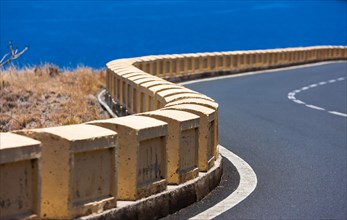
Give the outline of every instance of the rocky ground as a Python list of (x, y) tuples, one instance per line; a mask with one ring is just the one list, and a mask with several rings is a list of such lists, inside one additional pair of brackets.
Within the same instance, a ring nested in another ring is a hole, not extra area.
[(81, 123), (98, 119), (104, 119), (109, 117), (106, 111), (103, 110), (99, 104), (96, 97), (99, 91), (105, 87), (105, 70), (94, 70), (90, 68), (78, 68), (72, 71), (66, 70), (62, 71), (53, 66), (46, 65), (40, 67), (23, 69), (19, 70), (12, 68), (0, 71), (0, 132), (29, 128), (39, 128)]

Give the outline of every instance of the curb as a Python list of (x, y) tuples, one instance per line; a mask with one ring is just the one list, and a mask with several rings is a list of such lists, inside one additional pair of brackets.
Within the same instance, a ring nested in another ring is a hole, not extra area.
[(176, 186), (174, 185), (169, 185), (166, 191), (137, 201), (117, 201), (117, 208), (111, 209), (101, 213), (77, 218), (80, 220), (94, 220), (101, 219), (105, 220), (110, 219), (118, 219), (122, 220), (127, 219), (156, 219), (164, 217), (190, 205), (202, 199), (210, 192), (219, 185), (221, 179), (223, 166), (222, 165), (222, 157), (220, 154), (214, 165), (208, 172), (200, 172), (198, 177), (185, 183)]

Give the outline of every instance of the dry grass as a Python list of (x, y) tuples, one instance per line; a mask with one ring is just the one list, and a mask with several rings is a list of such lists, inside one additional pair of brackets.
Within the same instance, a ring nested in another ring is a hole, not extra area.
[(47, 65), (39, 67), (18, 70), (13, 67), (5, 71), (0, 71), (0, 131), (4, 132), (26, 128), (38, 128), (81, 123), (93, 120), (108, 118), (107, 114), (99, 105), (96, 98), (97, 93), (105, 86), (105, 71), (101, 70), (94, 70), (90, 68), (78, 68), (73, 71), (67, 71), (59, 72), (57, 68)]

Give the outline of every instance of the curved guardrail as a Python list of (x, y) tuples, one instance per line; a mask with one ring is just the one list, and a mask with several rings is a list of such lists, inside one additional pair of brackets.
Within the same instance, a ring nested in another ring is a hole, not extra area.
[[(221, 165), (218, 149), (218, 103), (209, 97), (173, 83), (208, 76), (239, 73), (245, 71), (280, 67), (327, 60), (347, 59), (347, 47), (341, 46), (312, 47), (247, 51), (151, 56), (115, 60), (107, 63), (107, 104), (121, 115), (130, 115), (125, 117), (90, 122), (83, 124), (41, 129), (34, 129), (5, 133), (1, 133), (0, 165), (0, 217), (6, 219), (19, 218), (70, 219), (82, 216), (93, 216), (97, 213), (114, 211), (110, 216), (124, 217), (121, 207), (122, 200), (134, 201), (154, 195), (160, 195), (168, 189), (168, 185), (185, 186), (198, 178), (199, 172), (208, 176), (215, 172), (214, 181), (204, 183), (197, 181), (195, 187), (190, 187), (195, 193), (191, 202), (201, 198), (218, 183), (221, 173), (216, 167)], [(157, 209), (159, 217), (176, 210), (172, 207), (181, 208), (180, 204), (189, 204), (189, 202), (173, 196), (164, 196), (167, 209)], [(132, 217), (144, 217), (146, 212)]]

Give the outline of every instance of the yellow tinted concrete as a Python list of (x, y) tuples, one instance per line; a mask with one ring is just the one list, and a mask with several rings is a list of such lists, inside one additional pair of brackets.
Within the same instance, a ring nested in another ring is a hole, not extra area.
[(152, 81), (140, 84), (140, 93), (141, 91), (140, 99), (140, 103), (142, 111), (140, 112), (150, 111), (152, 107), (152, 103), (154, 98), (152, 93), (149, 89), (152, 87), (160, 85), (166, 85), (173, 86), (175, 85), (164, 80), (159, 80), (155, 81)]
[(166, 105), (168, 103), (179, 100), (189, 98), (203, 99), (207, 100), (214, 101), (214, 100), (206, 96), (200, 94), (188, 93), (179, 93), (181, 94), (177, 94), (166, 97), (163, 100), (163, 105)]
[[(146, 94), (142, 92), (143, 90), (141, 85), (145, 83), (154, 81), (158, 81), (158, 78), (150, 75), (148, 75), (148, 77), (140, 79), (136, 79), (131, 82), (130, 84), (133, 90), (134, 100), (136, 99), (137, 100), (132, 103), (135, 103), (135, 106), (133, 106), (133, 112), (136, 113), (145, 111), (144, 108), (145, 107), (143, 103), (145, 103), (146, 95)], [(159, 81), (163, 81), (161, 78)]]
[(0, 133), (0, 219), (23, 219), (38, 218), (40, 211), (40, 194), (39, 194), (41, 186), (39, 172), (40, 174), (40, 159), (41, 155), (40, 142), (20, 135), (9, 133)]
[(165, 107), (170, 107), (175, 105), (186, 104), (196, 104), (211, 108), (217, 110), (219, 106), (218, 103), (208, 100), (203, 99), (187, 98), (185, 99), (183, 99), (168, 103)]
[(36, 140), (20, 135), (11, 133), (0, 133), (0, 152), (1, 150), (0, 158), (0, 162), (1, 164), (18, 161), (32, 159), (36, 159), (40, 157), (40, 142)]
[(136, 72), (138, 73), (133, 73), (127, 74), (122, 76), (122, 82), (124, 82), (122, 92), (123, 93), (125, 94), (120, 97), (124, 97), (123, 102), (122, 104), (127, 107), (128, 110), (131, 110), (134, 97), (132, 85), (132, 78), (137, 77), (134, 79), (139, 78), (144, 78), (148, 76), (148, 74), (141, 72)]
[(116, 182), (117, 176), (116, 171), (116, 164), (117, 134), (110, 130), (91, 125), (83, 125), (83, 124), (40, 129), (24, 130), (17, 132), (38, 140), (42, 143), (42, 159), (41, 180), (42, 184), (41, 197), (41, 219), (68, 219), (93, 213), (97, 213), (116, 206), (117, 187)]
[[(156, 106), (161, 108), (165, 106), (166, 102), (166, 98), (167, 99), (172, 96), (177, 97), (179, 97), (175, 95), (179, 95), (181, 94), (184, 96), (190, 94), (193, 96), (200, 96), (202, 95), (192, 90), (184, 88), (171, 88), (173, 89), (169, 89), (161, 91), (156, 94), (155, 95), (155, 100)], [(157, 107), (156, 109), (158, 109)]]
[(168, 171), (167, 180), (169, 184), (179, 184), (186, 181), (197, 177), (198, 173), (198, 155), (199, 143), (198, 139), (199, 125), (199, 116), (186, 112), (170, 110), (163, 111), (155, 111), (143, 113), (140, 115), (151, 117), (168, 123)]
[(147, 92), (147, 96), (150, 97), (151, 102), (149, 103), (150, 105), (150, 109), (148, 110), (156, 110), (160, 108), (161, 108), (161, 104), (156, 98), (158, 94), (158, 93), (169, 90), (174, 89), (182, 89), (183, 87), (175, 85), (175, 84), (162, 84), (154, 86), (153, 86), (148, 89)]
[(95, 121), (89, 123), (113, 130), (117, 132), (119, 136), (118, 172), (118, 200), (136, 200), (162, 191), (166, 189), (167, 182), (165, 178), (167, 177), (167, 151), (166, 147), (167, 131), (167, 123), (151, 118), (140, 116), (128, 116), (126, 117)]
[(217, 153), (218, 138), (217, 133), (217, 117), (216, 110), (206, 107), (200, 105), (192, 104), (180, 104), (182, 105), (177, 105), (170, 107), (165, 108), (162, 110), (179, 110), (189, 112), (199, 116), (201, 125), (199, 129), (199, 171), (208, 171), (213, 165), (215, 160), (215, 156)]

